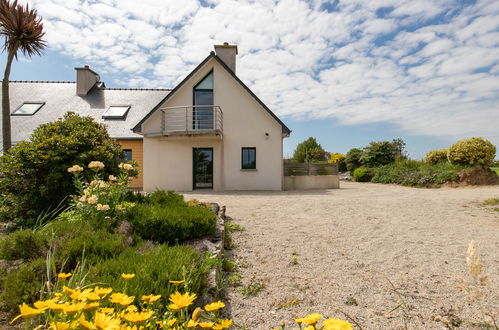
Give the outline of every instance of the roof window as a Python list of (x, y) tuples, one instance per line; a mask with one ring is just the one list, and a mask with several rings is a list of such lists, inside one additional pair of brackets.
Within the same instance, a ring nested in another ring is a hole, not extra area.
[(46, 102), (25, 102), (13, 112), (12, 115), (26, 116), (30, 116), (35, 114), (45, 103)]
[(110, 106), (102, 116), (103, 119), (125, 119), (126, 116), (130, 107), (129, 105), (125, 106)]

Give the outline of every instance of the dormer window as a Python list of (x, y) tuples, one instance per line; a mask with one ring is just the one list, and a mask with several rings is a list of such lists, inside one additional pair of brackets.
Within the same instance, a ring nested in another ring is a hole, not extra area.
[(130, 107), (129, 105), (125, 106), (110, 106), (102, 116), (103, 119), (125, 119), (126, 116)]
[(45, 103), (46, 102), (25, 102), (18, 108), (12, 113), (12, 115), (21, 116), (30, 116), (35, 114)]

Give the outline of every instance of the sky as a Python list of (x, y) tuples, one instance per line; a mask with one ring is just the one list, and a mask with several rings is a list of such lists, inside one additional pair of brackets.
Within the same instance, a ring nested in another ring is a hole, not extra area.
[[(313, 135), (327, 151), (346, 153), (350, 148), (366, 146), (369, 142), (402, 138), (411, 157), (419, 159), (428, 151), (447, 147), (460, 139), (481, 136), (499, 146), (499, 0), (368, 0), (329, 1), (271, 0), (106, 0), (100, 1), (78, 0), (25, 0), (43, 19), (48, 47), (43, 57), (21, 58), (13, 65), (11, 80), (75, 80), (74, 67), (88, 64), (99, 74), (108, 87), (174, 87), (213, 50), (213, 45), (227, 42), (238, 45), (236, 73), (274, 113), (278, 115), (293, 132), (284, 142), (284, 156), (291, 156), (296, 144)], [(3, 52), (0, 63), (4, 67), (6, 56)]]

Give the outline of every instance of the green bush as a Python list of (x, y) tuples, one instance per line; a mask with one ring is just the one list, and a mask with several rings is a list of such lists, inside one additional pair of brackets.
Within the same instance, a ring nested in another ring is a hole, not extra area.
[(419, 186), (438, 185), (449, 182), (457, 182), (459, 179), (459, 172), (464, 168), (463, 166), (455, 165), (445, 162), (438, 163), (434, 165), (424, 162), (412, 160), (405, 160), (395, 163), (386, 165), (375, 169), (375, 174), (371, 181), (378, 183), (393, 183), (411, 186)]
[(372, 168), (381, 166), (395, 162), (405, 158), (404, 153), (405, 143), (399, 139), (395, 139), (391, 142), (387, 141), (376, 142), (372, 142), (367, 146), (364, 149), (360, 159), (362, 166)]
[(167, 243), (174, 244), (187, 239), (205, 236), (214, 232), (216, 223), (216, 216), (204, 206), (192, 206), (169, 204), (138, 204), (132, 211), (130, 221), (134, 228), (134, 232), (144, 239), (151, 240), (161, 243)]
[(0, 239), (0, 259), (9, 260), (17, 260), (22, 259), (26, 261), (29, 260), (43, 257), (48, 247), (48, 241), (47, 237), (39, 232), (37, 232), (30, 230), (19, 230), (21, 231), (16, 231)]
[(293, 155), (293, 161), (298, 163), (323, 161), (326, 160), (326, 152), (316, 140), (315, 138), (309, 137), (308, 139), (297, 145)]
[(18, 306), (23, 302), (30, 304), (40, 299), (40, 294), (44, 282), (43, 279), (46, 272), (46, 260), (42, 258), (40, 259), (36, 259), (26, 264), (21, 265), (19, 269), (10, 273), (3, 279), (1, 297), (3, 304), (3, 308), (12, 311), (18, 311)]
[(425, 162), (429, 163), (430, 164), (436, 164), (440, 162), (446, 162), (448, 161), (447, 157), (448, 151), (450, 149), (441, 149), (439, 150), (434, 150), (427, 153), (426, 152), (425, 158)]
[(158, 190), (153, 192), (146, 195), (144, 202), (148, 204), (163, 205), (178, 206), (182, 206), (186, 205), (184, 201), (183, 195), (178, 194), (173, 191)]
[(140, 252), (140, 248), (127, 248), (122, 254), (115, 258), (106, 260), (91, 267), (88, 279), (88, 283), (104, 283), (119, 291), (124, 285), (124, 281), (121, 277), (121, 273), (135, 273), (136, 277), (126, 282), (126, 294), (139, 297), (145, 293), (160, 294), (164, 297), (168, 297), (172, 293), (180, 289), (176, 286), (168, 283), (171, 280), (185, 280), (181, 287), (183, 288), (187, 287), (190, 292), (201, 294), (205, 283), (205, 276), (211, 266), (205, 259), (200, 257), (198, 252), (187, 246), (177, 246), (169, 247), (163, 245), (152, 248), (154, 249), (144, 252)]
[(353, 177), (355, 181), (360, 182), (370, 182), (374, 174), (372, 169), (364, 168), (357, 168), (353, 173)]
[(473, 166), (478, 165), (488, 165), (492, 163), (495, 157), (496, 152), (496, 148), (490, 141), (480, 138), (472, 138), (459, 141), (450, 147), (448, 153), (448, 161), (454, 164), (469, 165)]
[(348, 151), (348, 152), (345, 159), (345, 163), (347, 169), (352, 175), (355, 170), (356, 169), (362, 166), (361, 159), (360, 161), (363, 151), (357, 148), (353, 148)]
[(72, 113), (68, 113), (58, 121), (41, 125), (34, 131), (29, 141), (22, 142), (14, 146), (0, 158), (0, 188), (2, 203), (0, 221), (12, 221), (19, 226), (30, 227), (35, 224), (37, 216), (48, 209), (56, 208), (67, 196), (76, 192), (73, 183), (73, 177), (67, 172), (68, 168), (74, 165), (86, 166), (90, 161), (99, 160), (106, 164), (105, 175), (118, 173), (118, 166), (124, 156), (119, 144), (109, 137), (104, 125), (94, 122), (91, 117), (82, 117)]

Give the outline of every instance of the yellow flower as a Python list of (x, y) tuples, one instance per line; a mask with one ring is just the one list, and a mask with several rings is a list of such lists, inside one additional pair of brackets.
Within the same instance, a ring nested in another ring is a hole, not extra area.
[(101, 169), (105, 167), (105, 166), (102, 162), (98, 161), (93, 161), (88, 164), (89, 169), (90, 168), (97, 168)]
[(126, 306), (130, 304), (134, 301), (135, 297), (133, 296), (129, 296), (125, 294), (121, 293), (114, 293), (110, 296), (112, 297), (108, 300), (112, 303), (115, 303), (120, 305), (122, 306)]
[(349, 322), (336, 318), (328, 318), (323, 321), (324, 330), (353, 330), (353, 326)]
[(63, 309), (64, 313), (68, 315), (72, 315), (84, 309), (86, 305), (86, 303), (82, 302), (77, 302), (79, 303), (71, 304), (69, 303), (63, 304)]
[(54, 301), (50, 301), (46, 303), (48, 304), (47, 305), (52, 311), (57, 312), (62, 312), (64, 310), (65, 304), (63, 303), (58, 303)]
[(78, 165), (74, 165), (66, 170), (70, 173), (78, 172), (82, 172), (83, 170), (84, 169), (80, 166)]
[(214, 324), (213, 322), (201, 322), (197, 324), (202, 328), (212, 328)]
[(59, 273), (58, 275), (58, 279), (64, 280), (65, 279), (70, 278), (68, 277), (72, 276), (72, 273)]
[(126, 280), (127, 280), (131, 279), (135, 277), (135, 274), (130, 274), (122, 273), (121, 276), (123, 278)]
[(98, 328), (91, 322), (86, 320), (84, 314), (81, 314), (80, 318), (78, 320), (79, 324), (85, 329), (91, 330), (95, 330)]
[(109, 175), (108, 180), (112, 182), (117, 181), (117, 178), (113, 175)]
[(146, 321), (155, 313), (152, 311), (145, 311), (141, 312), (134, 312), (126, 313), (123, 318), (127, 321), (133, 323), (141, 323)]
[(315, 330), (315, 327), (313, 325), (309, 325), (305, 327), (304, 330)]
[(91, 303), (87, 303), (84, 307), (83, 309), (86, 311), (91, 310), (95, 308), (99, 307), (100, 304), (97, 302), (93, 302)]
[(69, 294), (71, 294), (75, 292), (76, 290), (70, 288), (66, 286), (63, 286), (63, 291), (64, 291)]
[(198, 321), (193, 321), (195, 320), (190, 319), (187, 324), (188, 329), (189, 328), (196, 327), (198, 325)]
[(96, 209), (100, 211), (106, 211), (110, 209), (109, 205), (103, 204), (105, 205), (99, 204), (97, 204)]
[(129, 170), (133, 170), (133, 166), (130, 164), (124, 163), (120, 163), (119, 166), (120, 169)]
[(110, 308), (102, 307), (104, 308), (100, 308), (99, 311), (100, 312), (106, 314), (110, 314), (114, 313), (114, 308)]
[(298, 319), (294, 319), (295, 323), (296, 323), (300, 324), (303, 323), (304, 319), (302, 318), (296, 318)]
[(184, 280), (174, 281), (175, 280), (170, 280), (169, 283), (176, 285), (177, 285), (181, 284), (185, 282)]
[(87, 200), (88, 204), (95, 204), (97, 202), (98, 198), (96, 195), (91, 195)]
[(167, 325), (171, 327), (172, 326), (176, 323), (177, 319), (175, 318), (170, 320), (167, 322)]
[(48, 304), (49, 301), (37, 301), (34, 303), (34, 307), (38, 309), (47, 309), (49, 307)]
[(161, 297), (161, 295), (155, 295), (152, 294), (143, 296), (142, 297), (141, 299), (147, 303), (153, 303), (160, 299)]
[(180, 294), (178, 291), (171, 295), (170, 294), (169, 300), (173, 303), (169, 305), (169, 307), (174, 310), (179, 310), (186, 307), (190, 306), (197, 297), (197, 295), (195, 294), (191, 294), (188, 292), (184, 294)]
[(50, 328), (54, 330), (65, 330), (69, 329), (70, 325), (70, 324), (62, 322), (51, 322), (50, 324)]
[(306, 317), (302, 319), (304, 324), (311, 325), (315, 325), (319, 320), (319, 319), (323, 317), (323, 315), (317, 313), (313, 313), (306, 316)]
[(205, 310), (211, 312), (216, 311), (226, 306), (225, 305), (223, 302), (219, 301), (206, 305), (205, 306)]
[(203, 312), (202, 308), (196, 307), (192, 314), (192, 319), (196, 321), (200, 318), (199, 317)]
[(94, 293), (98, 295), (101, 298), (112, 292), (112, 288), (102, 288), (97, 286), (97, 287), (94, 288)]
[(97, 312), (95, 315), (94, 320), (95, 325), (98, 329), (115, 330), (119, 330), (121, 321), (120, 320), (107, 315), (103, 313)]
[(31, 307), (24, 303), (21, 305), (19, 305), (20, 313), (21, 314), (17, 316), (10, 322), (12, 323), (16, 320), (21, 317), (25, 318), (25, 319), (33, 317), (40, 314), (44, 313), (44, 309), (36, 309)]
[(218, 330), (220, 330), (228, 328), (233, 324), (232, 319), (224, 319), (226, 320), (221, 320), (220, 323), (217, 323), (213, 325), (213, 329)]

